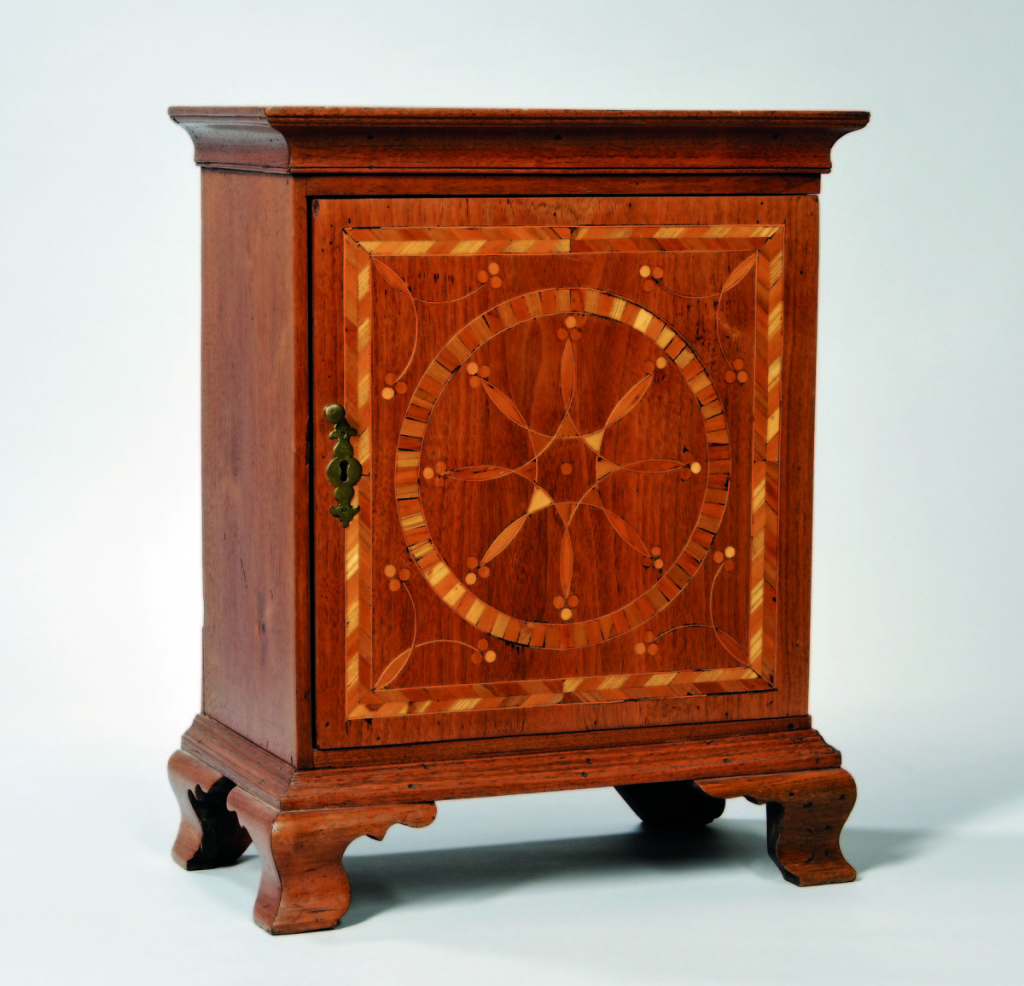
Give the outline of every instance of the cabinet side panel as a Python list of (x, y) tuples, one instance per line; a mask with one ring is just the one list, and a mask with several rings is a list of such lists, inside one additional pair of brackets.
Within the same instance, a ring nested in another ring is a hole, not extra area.
[(296, 763), (308, 750), (308, 616), (306, 416), (306, 350), (304, 217), (289, 178), (203, 171), (203, 396), (204, 712), (279, 757)]

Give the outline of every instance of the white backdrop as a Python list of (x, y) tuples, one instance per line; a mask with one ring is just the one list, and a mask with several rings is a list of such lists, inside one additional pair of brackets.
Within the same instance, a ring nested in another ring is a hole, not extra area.
[[(1020, 630), (1022, 453), (1020, 251), (1024, 6), (1010, 2), (690, 2), (601, 0), (374, 2), (139, 2), (38, 2), (7, 10), (0, 31), (0, 259), (0, 459), (3, 469), (0, 563), (0, 737), (4, 741), (0, 958), (18, 982), (275, 981), (291, 966), (320, 981), (353, 976), (457, 982), (812, 982), (826, 958), (837, 963), (823, 981), (1001, 982), (1022, 915), (1024, 803)], [(274, 942), (247, 923), (259, 869), (253, 860), (217, 873), (186, 877), (166, 859), (177, 821), (162, 765), (198, 708), (201, 622), (199, 486), (199, 177), (188, 136), (165, 117), (168, 104), (475, 106), (674, 109), (870, 109), (873, 122), (837, 145), (823, 188), (811, 712), (819, 729), (841, 749), (862, 790), (845, 845), (863, 877), (852, 887), (800, 892), (782, 884), (762, 859), (754, 809), (733, 807), (700, 851), (651, 846), (611, 791), (443, 805), (436, 825), (353, 850), (360, 894), (346, 930)]]

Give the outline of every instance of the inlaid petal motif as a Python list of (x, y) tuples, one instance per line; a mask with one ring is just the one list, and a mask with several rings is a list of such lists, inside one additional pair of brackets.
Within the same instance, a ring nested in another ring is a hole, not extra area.
[[(416, 301), (407, 282), (395, 271), (387, 265), (374, 258), (372, 262), (374, 271), (379, 274), (388, 285), (406, 297), (412, 306), (413, 316), (413, 339), (409, 357), (402, 369), (394, 375), (395, 381), (400, 381), (404, 378), (412, 363), (419, 343), (419, 317), (416, 305)], [(390, 386), (386, 389), (392, 396), (394, 392)], [(388, 394), (381, 394), (387, 398)]]
[(723, 285), (721, 291), (723, 294), (741, 282), (744, 278), (753, 268), (756, 262), (757, 257), (757, 253), (753, 253), (735, 268), (729, 275)]
[(490, 383), (483, 381), (483, 387), (488, 397), (497, 409), (506, 417), (515, 424), (523, 428), (528, 428), (527, 422), (511, 397)]
[(605, 425), (606, 429), (633, 411), (646, 395), (653, 381), (653, 375), (647, 374), (634, 384), (618, 402), (611, 411)]
[(573, 573), (574, 555), (570, 528), (566, 526), (562, 539), (560, 553), (560, 575), (561, 587), (563, 596), (570, 596)]
[(685, 468), (686, 464), (678, 460), (670, 459), (657, 459), (653, 458), (636, 461), (617, 467), (627, 471), (642, 473), (663, 473)]
[(519, 534), (527, 519), (527, 515), (522, 515), (514, 520), (501, 531), (484, 553), (480, 560), (480, 565), (486, 565), (505, 550)]
[[(731, 636), (687, 602), (686, 626), (650, 625), (641, 642), (652, 661), (626, 673), (560, 681), (559, 653), (599, 647), (625, 668), (633, 667), (639, 627), (670, 608), (698, 572), (705, 579), (730, 494), (737, 453), (723, 415), (717, 406), (722, 382), (740, 384), (728, 394), (753, 405), (754, 460), (765, 506), (752, 520), (753, 534), (771, 529), (778, 498), (778, 421), (782, 303), (783, 229), (757, 226), (673, 227), (529, 229), (367, 229), (346, 246), (346, 355), (362, 358), (369, 351), (357, 329), (372, 322), (370, 304), (384, 299), (382, 329), (407, 339), (420, 305), (447, 305), (481, 293), (461, 309), (419, 311), (435, 354), (402, 391), (396, 365), (380, 366), (389, 396), (387, 426), (397, 434), (396, 503), (409, 563), (424, 576), (415, 600), (456, 618), (461, 631), (418, 643), (399, 636), (386, 610), (387, 656), (376, 664), (358, 620), (346, 632), (348, 718), (471, 710), (745, 691), (770, 686), (775, 629), (773, 547), (765, 540), (751, 573), (748, 654), (743, 589), (728, 581)], [(718, 634), (723, 664), (676, 670), (663, 636), (682, 630)], [(429, 668), (407, 686), (400, 685), (422, 647), (466, 648), (466, 662), (451, 661), (452, 674), (436, 684)], [(649, 275), (606, 291), (600, 282), (609, 272), (599, 258), (575, 257), (580, 254), (643, 254)], [(370, 567), (370, 546), (352, 540), (347, 584), (360, 594)], [(594, 374), (607, 339), (626, 351), (611, 381)], [(519, 253), (551, 253), (550, 242), (562, 244), (568, 257), (517, 267)], [(412, 297), (433, 270), (435, 288), (430, 300)], [(523, 594), (523, 569), (538, 570), (537, 584)], [(519, 440), (490, 412), (491, 406), (526, 436)], [(371, 266), (390, 255), (403, 276)], [(533, 650), (546, 663), (525, 669), (518, 663)], [(443, 622), (431, 615), (429, 636), (440, 635)], [(447, 257), (441, 279), (432, 265), (436, 256)], [(473, 485), (437, 494), (447, 481)], [(514, 662), (489, 671), (506, 653)], [(682, 308), (670, 295), (694, 301)]]
[(520, 469), (512, 469), (504, 467), (485, 465), (463, 467), (449, 470), (446, 474), (447, 478), (471, 482), (484, 482), (519, 473)]
[(561, 360), (560, 377), (562, 397), (567, 413), (572, 405), (575, 392), (576, 380), (576, 368), (574, 352), (571, 342), (566, 342)]
[(387, 265), (375, 259), (373, 262), (374, 270), (391, 287), (407, 296), (410, 300), (414, 300), (411, 291), (407, 283), (400, 275)]
[(650, 552), (642, 538), (625, 519), (605, 506), (604, 512), (615, 533), (627, 544), (643, 556), (649, 556)]
[(413, 651), (413, 647), (409, 647), (399, 654), (387, 664), (376, 683), (375, 688), (379, 689), (385, 687), (395, 679), (407, 665)]

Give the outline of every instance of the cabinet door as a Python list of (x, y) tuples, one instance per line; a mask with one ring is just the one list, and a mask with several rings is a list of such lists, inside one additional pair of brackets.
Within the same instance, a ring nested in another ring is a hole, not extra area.
[[(318, 744), (332, 747), (801, 713), (799, 689), (777, 703), (782, 397), (791, 372), (813, 380), (813, 306), (801, 316), (810, 328), (810, 350), (787, 364), (787, 226), (798, 226), (799, 200), (481, 201), (379, 203), (324, 199), (313, 210), (314, 577)], [(334, 456), (333, 482), (341, 482), (347, 448), (321, 414), (329, 402), (344, 406), (361, 475), (353, 491), (337, 494), (323, 472)], [(806, 410), (794, 436), (809, 479), (810, 411)], [(791, 568), (806, 581), (808, 539), (797, 533)], [(806, 657), (806, 630), (790, 655), (790, 675)], [(350, 499), (358, 511), (344, 524), (329, 508)], [(792, 626), (806, 626), (806, 605), (797, 592)], [(814, 256), (814, 224), (805, 221), (803, 253)]]

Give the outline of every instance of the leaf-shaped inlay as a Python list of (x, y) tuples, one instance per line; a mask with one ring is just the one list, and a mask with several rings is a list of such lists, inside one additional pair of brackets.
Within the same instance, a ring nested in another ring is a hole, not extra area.
[(685, 464), (678, 460), (664, 459), (647, 459), (636, 461), (625, 465), (620, 468), (633, 472), (648, 473), (664, 473), (682, 468)]
[(512, 474), (517, 471), (509, 468), (486, 465), (464, 467), (448, 471), (447, 476), (453, 479), (472, 482), (481, 482), (498, 479)]
[(567, 527), (564, 532), (561, 545), (560, 560), (560, 573), (562, 593), (566, 597), (570, 596), (574, 562), (573, 547), (569, 528)]
[(649, 556), (650, 552), (640, 535), (620, 516), (605, 507), (605, 512), (607, 519), (618, 536), (641, 555)]
[(716, 638), (729, 655), (741, 663), (746, 664), (748, 659), (742, 648), (734, 638), (727, 634), (715, 628)]
[(567, 341), (564, 348), (561, 363), (561, 388), (564, 405), (567, 411), (571, 406), (574, 395), (576, 380), (576, 369), (574, 352), (571, 342)]
[(605, 424), (605, 428), (609, 427), (630, 413), (642, 400), (650, 387), (653, 380), (653, 374), (647, 374), (634, 384), (619, 401), (612, 410)]
[(412, 306), (413, 320), (413, 339), (409, 357), (402, 369), (395, 375), (397, 380), (401, 380), (409, 370), (418, 348), (419, 320), (416, 304), (416, 300), (412, 295), (410, 287), (398, 273), (377, 259), (373, 259), (374, 268), (381, 276), (388, 285), (406, 296)]
[(484, 390), (489, 398), (498, 410), (512, 422), (524, 428), (528, 427), (525, 419), (512, 399), (503, 392), (484, 380)]
[(374, 260), (374, 268), (389, 285), (412, 299), (411, 291), (408, 285), (402, 277), (392, 269), (378, 260)]
[(724, 293), (737, 285), (750, 271), (756, 262), (757, 254), (754, 253), (741, 263), (731, 272), (723, 285), (721, 292)]
[(523, 515), (512, 521), (507, 527), (502, 530), (487, 549), (480, 561), (481, 566), (487, 564), (505, 550), (518, 535), (526, 521), (528, 515)]
[(409, 647), (393, 659), (384, 669), (376, 683), (375, 689), (379, 689), (385, 687), (397, 677), (407, 664), (410, 658), (413, 648)]

